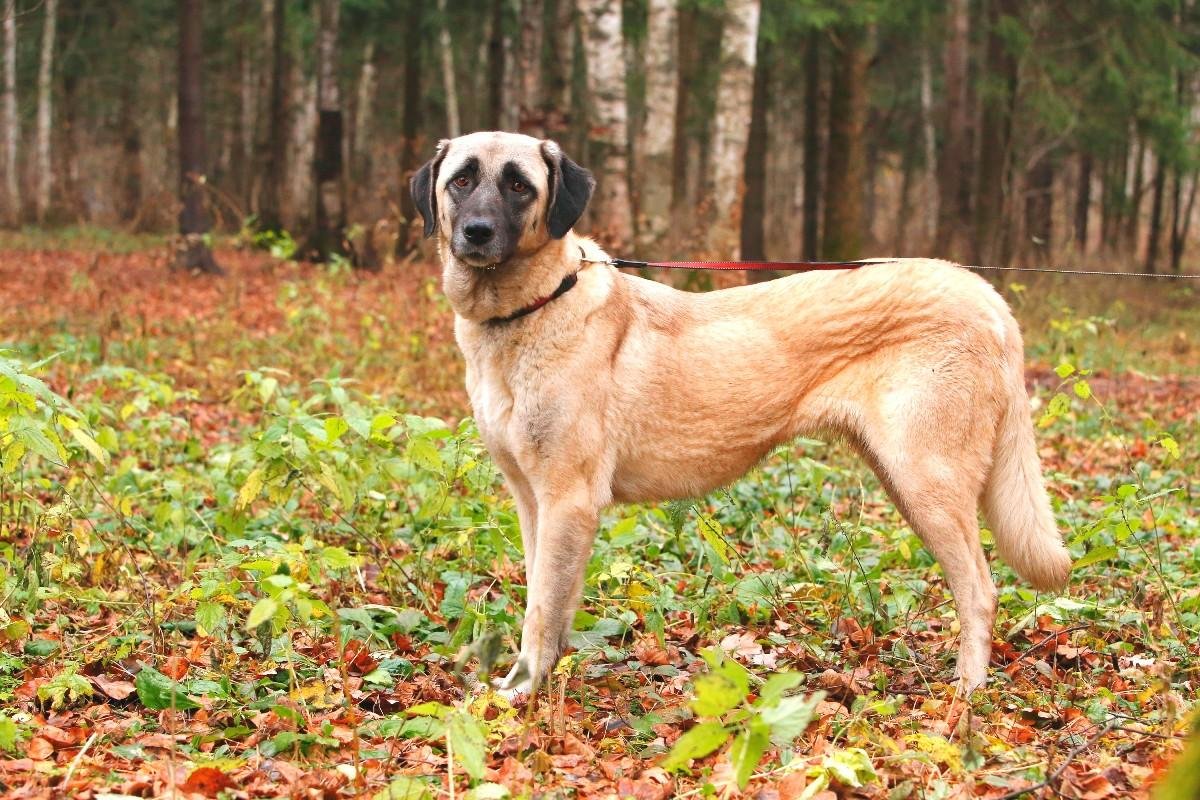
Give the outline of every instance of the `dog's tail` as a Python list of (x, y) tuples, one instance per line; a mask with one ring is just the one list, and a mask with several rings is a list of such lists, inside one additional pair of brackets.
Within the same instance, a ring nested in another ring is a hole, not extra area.
[(991, 470), (986, 482), (983, 498), (984, 513), (994, 534), (1000, 555), (1021, 576), (1039, 590), (1052, 590), (1065, 586), (1073, 562), (1057, 529), (1048, 497), (1044, 486), (1031, 423), (1028, 399), (1024, 384), (1020, 338), (1012, 325), (1017, 339), (1014, 356), (1010, 360), (1006, 406), (1001, 415)]

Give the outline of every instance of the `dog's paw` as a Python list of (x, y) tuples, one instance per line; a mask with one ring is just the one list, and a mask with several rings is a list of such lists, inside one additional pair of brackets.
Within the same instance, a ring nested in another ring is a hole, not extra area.
[(982, 670), (975, 670), (968, 673), (956, 670), (957, 683), (956, 692), (956, 697), (963, 698), (969, 698), (972, 693), (978, 689), (986, 688), (987, 682), (987, 674), (986, 669)]
[(518, 659), (508, 674), (504, 678), (493, 681), (493, 689), (499, 694), (507, 699), (511, 704), (516, 705), (525, 701), (532, 695), (534, 688), (532, 676), (522, 659)]

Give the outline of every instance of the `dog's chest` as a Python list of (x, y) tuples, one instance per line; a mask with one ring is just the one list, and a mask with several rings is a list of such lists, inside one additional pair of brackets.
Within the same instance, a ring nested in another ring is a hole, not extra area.
[(539, 452), (552, 432), (553, 414), (546, 410), (542, 395), (543, 381), (539, 369), (516, 359), (470, 358), (468, 390), (477, 425), (488, 448), (498, 459), (509, 458), (518, 463)]

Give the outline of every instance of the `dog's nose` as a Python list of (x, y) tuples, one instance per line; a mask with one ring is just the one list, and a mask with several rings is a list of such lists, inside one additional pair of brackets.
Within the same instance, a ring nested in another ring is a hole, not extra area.
[(481, 221), (473, 221), (465, 225), (463, 231), (467, 240), (473, 244), (484, 244), (491, 240), (494, 234), (494, 228), (489, 223)]

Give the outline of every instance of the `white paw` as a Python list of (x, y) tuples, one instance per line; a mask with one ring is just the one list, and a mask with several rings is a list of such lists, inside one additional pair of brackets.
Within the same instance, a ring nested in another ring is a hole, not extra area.
[(969, 697), (976, 689), (985, 688), (987, 683), (987, 673), (986, 668), (978, 670), (972, 670), (965, 672), (958, 671), (958, 683), (956, 695), (959, 697)]
[(512, 703), (520, 698), (526, 699), (533, 694), (533, 684), (532, 675), (522, 659), (518, 659), (506, 677), (492, 682), (495, 691)]

